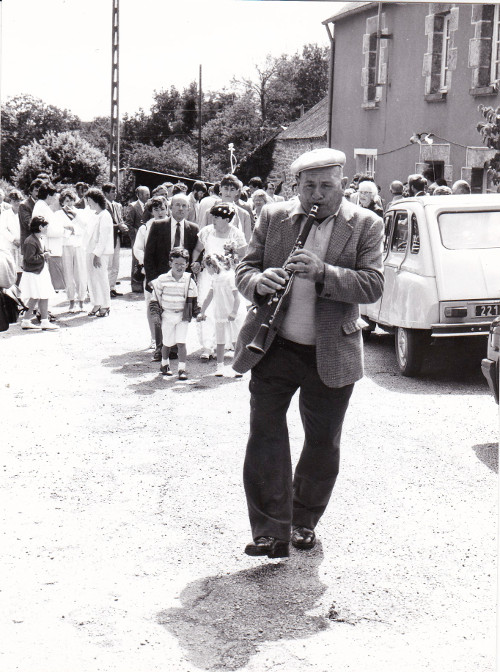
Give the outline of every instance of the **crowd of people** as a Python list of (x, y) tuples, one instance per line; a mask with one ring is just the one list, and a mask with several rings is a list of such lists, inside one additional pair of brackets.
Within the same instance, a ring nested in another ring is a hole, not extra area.
[(244, 254), (257, 218), (265, 204), (285, 200), (277, 193), (281, 185), (254, 177), (246, 188), (235, 175), (229, 174), (212, 186), (197, 180), (190, 190), (183, 181), (162, 183), (152, 190), (143, 185), (136, 188), (136, 200), (125, 207), (116, 200), (117, 189), (113, 183), (105, 183), (100, 188), (80, 182), (73, 186), (56, 187), (47, 173), (40, 173), (30, 185), (26, 195), (14, 188), (5, 193), (0, 188), (0, 248), (3, 271), (2, 287), (18, 300), (21, 310), (20, 329), (34, 331), (55, 331), (59, 329), (58, 318), (50, 313), (48, 304), (59, 304), (65, 293), (68, 313), (86, 313), (91, 319), (110, 316), (112, 299), (123, 295), (119, 290), (120, 250), (127, 238), (132, 249), (130, 272), (131, 290), (144, 293), (153, 362), (159, 362), (162, 375), (172, 376), (171, 360), (179, 358), (178, 377), (186, 380), (186, 333), (189, 322), (194, 320), (201, 347), (201, 361), (217, 360), (215, 375), (224, 376), (224, 353), (234, 348), (239, 328), (246, 312), (234, 282), (235, 267)]
[(422, 174), (411, 174), (404, 183), (398, 180), (392, 181), (389, 187), (392, 199), (386, 204), (380, 195), (380, 186), (376, 184), (372, 175), (357, 173), (350, 182), (344, 177), (344, 197), (354, 203), (371, 210), (381, 217), (387, 208), (395, 202), (407, 197), (429, 195), (462, 195), (471, 193), (471, 188), (468, 182), (462, 179), (458, 180), (450, 187), (444, 178), (439, 178), (431, 182)]
[[(162, 375), (172, 376), (172, 360), (179, 358), (178, 377), (186, 380), (186, 330), (190, 320), (195, 322), (203, 361), (216, 360), (215, 376), (224, 376), (224, 353), (233, 348), (248, 306), (235, 287), (235, 268), (245, 253), (255, 225), (265, 205), (286, 200), (280, 193), (283, 184), (254, 177), (245, 186), (234, 174), (228, 174), (211, 186), (196, 180), (190, 190), (184, 182), (164, 182), (151, 190), (145, 185), (137, 186), (135, 200), (125, 207), (116, 200), (117, 189), (113, 183), (105, 183), (100, 188), (82, 183), (57, 189), (49, 175), (41, 173), (30, 185), (26, 198), (19, 189), (11, 189), (7, 195), (0, 189), (0, 249), (14, 265), (17, 274), (12, 290), (25, 306), (20, 325), (22, 330), (55, 331), (60, 327), (49, 311), (49, 301), (60, 301), (59, 292), (65, 292), (70, 313), (86, 312), (90, 318), (102, 318), (110, 315), (112, 299), (122, 295), (118, 288), (120, 250), (127, 236), (132, 249), (130, 272), (131, 291), (144, 293), (152, 361), (159, 362)], [(356, 174), (351, 181), (343, 178), (344, 198), (382, 217), (387, 206), (379, 195), (380, 189), (370, 175)], [(414, 174), (405, 183), (395, 180), (391, 184), (392, 203), (408, 195), (470, 193), (469, 183), (459, 179), (450, 189), (442, 179), (430, 184), (423, 176)], [(298, 200), (295, 183), (290, 200)]]

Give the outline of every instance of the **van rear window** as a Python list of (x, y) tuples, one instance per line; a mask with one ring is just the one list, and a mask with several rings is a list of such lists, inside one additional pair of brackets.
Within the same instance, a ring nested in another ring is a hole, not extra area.
[(473, 249), (496, 248), (500, 247), (500, 211), (470, 211), (468, 212), (446, 212), (438, 215), (438, 224), (443, 247), (450, 249)]

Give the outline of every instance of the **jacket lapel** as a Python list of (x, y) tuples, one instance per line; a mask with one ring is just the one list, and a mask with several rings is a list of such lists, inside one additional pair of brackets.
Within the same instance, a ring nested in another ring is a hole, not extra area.
[(353, 226), (350, 221), (352, 217), (352, 213), (349, 207), (342, 201), (339, 211), (334, 223), (332, 233), (325, 257), (325, 262), (331, 264), (335, 264), (352, 234), (353, 230)]
[(288, 211), (286, 216), (281, 223), (281, 235), (280, 237), (282, 250), (283, 262), (287, 259), (295, 243), (300, 231), (300, 227), (301, 217), (296, 217), (292, 220)]

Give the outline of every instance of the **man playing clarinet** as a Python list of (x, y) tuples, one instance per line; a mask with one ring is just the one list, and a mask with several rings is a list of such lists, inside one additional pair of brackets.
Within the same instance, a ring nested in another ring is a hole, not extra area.
[[(236, 271), (236, 283), (240, 292), (254, 304), (240, 333), (232, 367), (241, 374), (251, 368), (250, 429), (244, 465), (244, 482), (253, 540), (244, 550), (250, 556), (288, 557), (290, 540), (294, 547), (303, 550), (313, 549), (316, 541), (315, 528), (329, 501), (339, 469), (339, 454), (342, 425), (355, 382), (363, 376), (362, 340), (359, 319), (359, 304), (372, 303), (381, 296), (383, 288), (383, 221), (372, 212), (350, 203), (343, 198), (342, 179), (346, 157), (340, 150), (321, 148), (303, 154), (290, 166), (297, 179), (299, 199), (265, 205), (255, 228), (246, 254)], [(305, 435), (303, 448), (293, 475), (286, 416), (291, 399), (299, 388), (300, 413)], [(301, 229), (311, 226), (310, 231), (304, 243), (300, 237)], [(280, 303), (271, 300), (285, 290), (287, 295)], [(270, 327), (259, 330), (262, 321)]]

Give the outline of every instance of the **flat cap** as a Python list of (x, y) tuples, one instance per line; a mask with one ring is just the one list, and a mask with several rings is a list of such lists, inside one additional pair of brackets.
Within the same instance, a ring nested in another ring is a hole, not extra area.
[(343, 167), (346, 162), (346, 157), (343, 152), (330, 148), (318, 148), (303, 154), (291, 164), (290, 170), (293, 174), (297, 175), (303, 171), (307, 170), (337, 166)]

